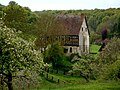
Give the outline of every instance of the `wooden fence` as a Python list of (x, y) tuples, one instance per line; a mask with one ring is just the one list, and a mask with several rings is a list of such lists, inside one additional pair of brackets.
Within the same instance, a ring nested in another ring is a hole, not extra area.
[(61, 84), (68, 83), (63, 80), (58, 79), (60, 78), (55, 77), (52, 75), (46, 72), (42, 72), (40, 75), (44, 76), (46, 79), (46, 80), (60, 84)]
[(41, 69), (44, 70), (39, 74), (45, 77), (47, 81), (48, 80), (52, 82), (59, 83), (57, 84), (64, 83), (69, 83), (65, 81), (58, 78), (53, 75), (50, 75), (54, 73), (54, 74), (65, 75), (66, 76), (79, 77), (81, 76), (80, 73), (76, 74), (77, 73), (70, 73), (65, 71), (55, 70), (48, 68), (43, 68), (45, 69)]
[(48, 73), (60, 74), (63, 75), (76, 76), (80, 76), (80, 74), (72, 73), (73, 72), (62, 71), (57, 69), (55, 70), (49, 68), (46, 68), (42, 69), (42, 70)]

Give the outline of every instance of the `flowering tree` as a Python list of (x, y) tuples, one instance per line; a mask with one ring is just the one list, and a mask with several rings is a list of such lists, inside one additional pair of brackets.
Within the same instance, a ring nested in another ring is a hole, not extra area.
[[(15, 30), (5, 27), (1, 25), (0, 26), (0, 74), (2, 75), (2, 79), (1, 81), (2, 83), (6, 83), (8, 87), (9, 90), (13, 90), (12, 82), (13, 78), (13, 77), (17, 77), (22, 76), (20, 77), (25, 77), (30, 75), (31, 74), (25, 72), (32, 70), (34, 67), (34, 71), (35, 70), (41, 69), (39, 68), (42, 67), (43, 62), (41, 56), (39, 52), (35, 50), (33, 44), (24, 40), (21, 38), (17, 36), (17, 32), (15, 32)], [(21, 74), (17, 74), (21, 71), (23, 72)]]
[(78, 74), (79, 73), (81, 77), (83, 77), (88, 83), (89, 81), (89, 79), (96, 79), (97, 73), (97, 69), (96, 65), (97, 67), (96, 62), (96, 58), (95, 60), (94, 56), (90, 55), (84, 55), (86, 56), (82, 56), (82, 58), (78, 61), (74, 63), (72, 68), (71, 72), (74, 73)]

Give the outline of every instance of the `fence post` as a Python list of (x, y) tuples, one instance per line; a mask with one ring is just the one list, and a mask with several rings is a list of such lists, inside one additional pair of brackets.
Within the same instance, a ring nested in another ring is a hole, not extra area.
[(46, 78), (48, 79), (48, 74), (47, 72)]
[(60, 81), (58, 78), (58, 85)]
[(52, 79), (53, 81), (53, 77), (52, 75)]

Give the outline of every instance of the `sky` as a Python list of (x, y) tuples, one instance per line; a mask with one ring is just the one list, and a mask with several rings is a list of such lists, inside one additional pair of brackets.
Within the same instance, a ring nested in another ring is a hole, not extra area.
[(49, 10), (76, 10), (83, 9), (81, 10), (86, 9), (93, 9), (97, 8), (100, 9), (115, 8), (120, 8), (120, 0), (0, 0), (0, 3), (4, 5), (9, 5), (7, 4), (11, 1), (14, 1), (20, 5), (23, 6), (29, 7), (32, 11), (36, 11)]

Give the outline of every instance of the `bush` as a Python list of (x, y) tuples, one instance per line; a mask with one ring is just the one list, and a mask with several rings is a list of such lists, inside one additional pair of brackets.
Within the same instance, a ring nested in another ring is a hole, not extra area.
[(106, 64), (111, 64), (115, 62), (117, 59), (118, 61), (118, 57), (120, 53), (120, 39), (118, 38), (113, 38), (105, 47), (100, 54), (98, 59), (101, 65)]
[(102, 67), (103, 72), (101, 76), (102, 79), (109, 80), (119, 80), (120, 78), (120, 60), (118, 60), (113, 63), (114, 64), (106, 65), (103, 69)]
[(62, 63), (64, 55), (63, 48), (58, 44), (60, 43), (56, 42), (52, 44), (51, 44), (47, 49), (44, 54), (44, 62), (47, 63), (52, 63), (53, 70), (54, 69), (58, 69), (62, 66), (60, 66)]
[(89, 79), (96, 79), (97, 74), (96, 61), (94, 57), (95, 56), (85, 55), (87, 56), (82, 56), (81, 59), (74, 64), (73, 65), (72, 70), (73, 68), (72, 72), (77, 74), (78, 73), (84, 78), (85, 78), (88, 83), (89, 81)]
[(120, 79), (120, 39), (118, 38), (113, 38), (110, 43), (107, 44), (100, 54), (98, 58), (99, 64), (99, 69), (100, 77), (101, 79), (110, 80), (108, 79), (112, 80), (116, 80)]

